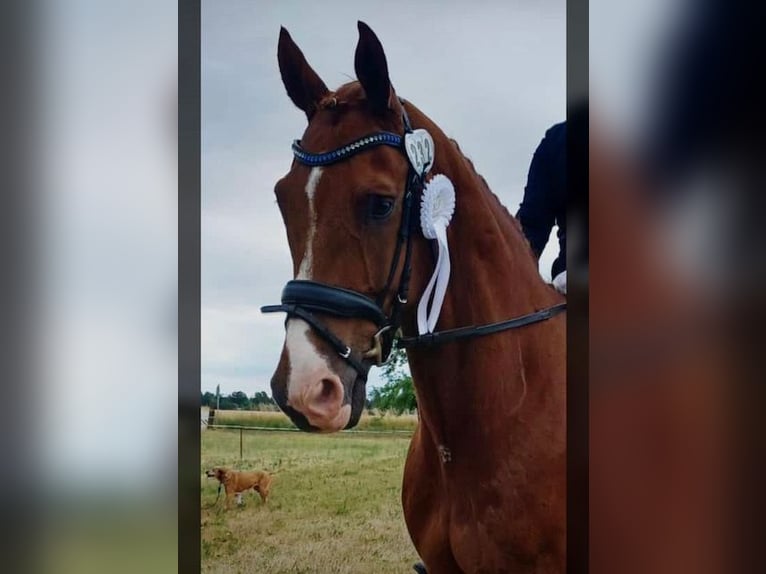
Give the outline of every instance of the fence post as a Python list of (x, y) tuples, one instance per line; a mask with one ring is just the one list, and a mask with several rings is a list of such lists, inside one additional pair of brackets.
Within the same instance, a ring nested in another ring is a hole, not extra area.
[(240, 460), (244, 459), (243, 458), (243, 429), (244, 428), (240, 427)]

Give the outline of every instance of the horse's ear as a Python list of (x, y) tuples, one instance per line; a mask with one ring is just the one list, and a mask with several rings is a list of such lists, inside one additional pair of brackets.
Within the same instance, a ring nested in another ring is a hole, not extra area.
[(391, 86), (385, 54), (381, 43), (369, 26), (363, 22), (358, 21), (359, 40), (355, 51), (355, 72), (365, 92), (366, 97), (374, 111), (379, 113), (392, 108), (393, 96), (393, 91)]
[(295, 43), (286, 29), (281, 27), (278, 45), (278, 60), (281, 76), (289, 97), (297, 107), (304, 111), (310, 121), (317, 108), (317, 102), (329, 91), (325, 84), (307, 62), (304, 55)]

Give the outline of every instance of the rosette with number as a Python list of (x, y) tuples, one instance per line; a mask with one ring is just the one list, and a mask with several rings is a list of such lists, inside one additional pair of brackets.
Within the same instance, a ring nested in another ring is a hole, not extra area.
[(424, 187), (421, 204), (421, 220), (422, 232), (426, 238), (436, 240), (438, 244), (438, 257), (434, 272), (418, 304), (417, 314), (418, 330), (420, 334), (433, 332), (439, 317), (443, 303), (450, 274), (450, 265), (447, 235), (447, 228), (454, 212), (456, 203), (454, 186), (449, 178), (442, 174), (436, 174)]

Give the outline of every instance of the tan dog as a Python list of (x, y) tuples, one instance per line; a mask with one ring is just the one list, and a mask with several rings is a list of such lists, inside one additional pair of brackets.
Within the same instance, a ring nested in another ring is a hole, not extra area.
[(226, 494), (226, 508), (230, 508), (231, 496), (237, 495), (237, 504), (242, 504), (242, 493), (250, 489), (258, 492), (263, 502), (266, 504), (272, 482), (272, 476), (268, 473), (264, 471), (237, 471), (221, 467), (217, 467), (207, 471), (206, 476), (209, 478), (216, 478), (224, 487)]

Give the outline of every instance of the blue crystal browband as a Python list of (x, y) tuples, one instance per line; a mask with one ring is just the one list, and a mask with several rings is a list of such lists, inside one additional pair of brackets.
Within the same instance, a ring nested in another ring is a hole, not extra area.
[(320, 166), (332, 164), (346, 159), (364, 150), (381, 145), (385, 145), (401, 149), (403, 138), (396, 134), (388, 132), (379, 132), (361, 138), (332, 151), (323, 153), (315, 153), (309, 152), (303, 149), (300, 144), (300, 140), (295, 140), (292, 145), (292, 150), (295, 157), (298, 161), (306, 165), (313, 166)]

